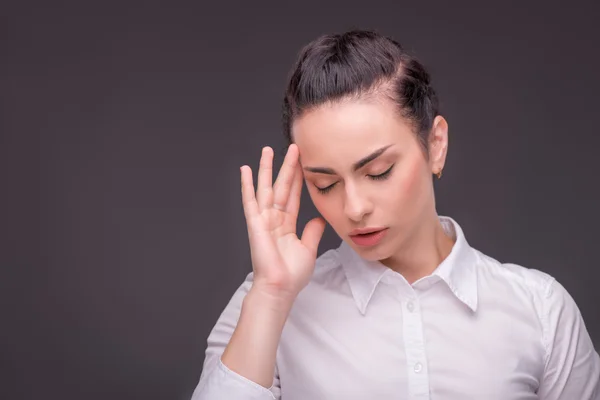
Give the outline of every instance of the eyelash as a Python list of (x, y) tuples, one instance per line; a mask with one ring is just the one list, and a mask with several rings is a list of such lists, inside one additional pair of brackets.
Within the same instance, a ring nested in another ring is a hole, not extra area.
[(380, 174), (376, 175), (368, 175), (369, 177), (370, 178), (374, 180), (383, 180), (388, 178), (395, 164), (392, 164), (387, 170)]
[[(377, 175), (367, 175), (370, 179), (375, 180), (384, 180), (388, 178), (395, 164), (392, 165), (392, 166), (382, 173)], [(322, 188), (315, 186), (317, 189), (319, 193), (324, 194), (328, 193), (337, 183), (337, 182), (334, 183), (324, 188)]]

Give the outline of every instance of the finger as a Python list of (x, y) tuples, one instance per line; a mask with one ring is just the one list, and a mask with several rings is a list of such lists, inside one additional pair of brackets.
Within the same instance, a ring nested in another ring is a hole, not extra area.
[(258, 205), (256, 201), (251, 168), (245, 165), (240, 168), (241, 176), (241, 181), (242, 201), (245, 217), (248, 222), (251, 218), (259, 213)]
[(295, 170), (298, 158), (298, 151), (295, 144), (293, 144), (289, 147), (282, 166), (273, 187), (273, 206), (281, 210), (285, 210), (288, 200), (292, 184), (294, 180)]
[(260, 211), (271, 207), (273, 202), (272, 173), (273, 155), (273, 151), (269, 146), (262, 148), (262, 151), (259, 168), (258, 175), (257, 189), (256, 194), (258, 206)]
[(300, 204), (303, 182), (303, 175), (300, 164), (296, 163), (293, 180), (291, 185), (287, 203), (286, 208), (286, 212), (295, 217), (297, 217), (299, 212)]
[(318, 250), (318, 246), (323, 234), (325, 227), (325, 222), (322, 218), (318, 217), (314, 218), (307, 223), (303, 231), (301, 239), (302, 244), (307, 248), (314, 254), (316, 254)]

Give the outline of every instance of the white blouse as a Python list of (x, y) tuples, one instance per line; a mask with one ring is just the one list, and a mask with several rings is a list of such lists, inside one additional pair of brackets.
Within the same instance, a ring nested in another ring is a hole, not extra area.
[(222, 313), (208, 338), (203, 370), (192, 400), (348, 400), (359, 399), (522, 400), (527, 399), (600, 400), (600, 357), (594, 348), (577, 306), (564, 287), (548, 274), (513, 264), (501, 263), (469, 246), (460, 226), (452, 218), (440, 216), (445, 232), (456, 240), (451, 253), (432, 274), (410, 285), (401, 275), (377, 262), (366, 262), (345, 243), (318, 258), (312, 280), (296, 299), (285, 325), (277, 353), (276, 370), (272, 387), (267, 389), (229, 370), (221, 361), (220, 357), (237, 323), (243, 298), (252, 285), (252, 273), (239, 287)]

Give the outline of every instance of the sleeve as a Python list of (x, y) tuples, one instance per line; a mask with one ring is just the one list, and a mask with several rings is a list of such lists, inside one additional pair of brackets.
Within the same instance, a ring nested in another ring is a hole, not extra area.
[(572, 297), (560, 283), (552, 279), (547, 287), (542, 302), (543, 306), (542, 323), (544, 334), (544, 343), (546, 350), (546, 360), (543, 378), (538, 391), (539, 400), (600, 400), (600, 358), (594, 347), (586, 328), (580, 311)]
[(254, 274), (250, 273), (234, 294), (220, 316), (208, 337), (204, 363), (199, 382), (192, 395), (192, 400), (221, 400), (225, 399), (238, 400), (280, 400), (279, 377), (276, 369), (273, 384), (270, 388), (266, 388), (234, 372), (221, 362), (221, 356), (231, 337), (239, 319), (242, 303), (252, 284)]

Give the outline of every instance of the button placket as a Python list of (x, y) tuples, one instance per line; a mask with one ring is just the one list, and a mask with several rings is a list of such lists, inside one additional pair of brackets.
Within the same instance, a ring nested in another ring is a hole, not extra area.
[(417, 396), (421, 399), (429, 399), (429, 385), (423, 329), (419, 301), (413, 290), (404, 302), (403, 324), (404, 342), (407, 363), (408, 383), (410, 396)]

